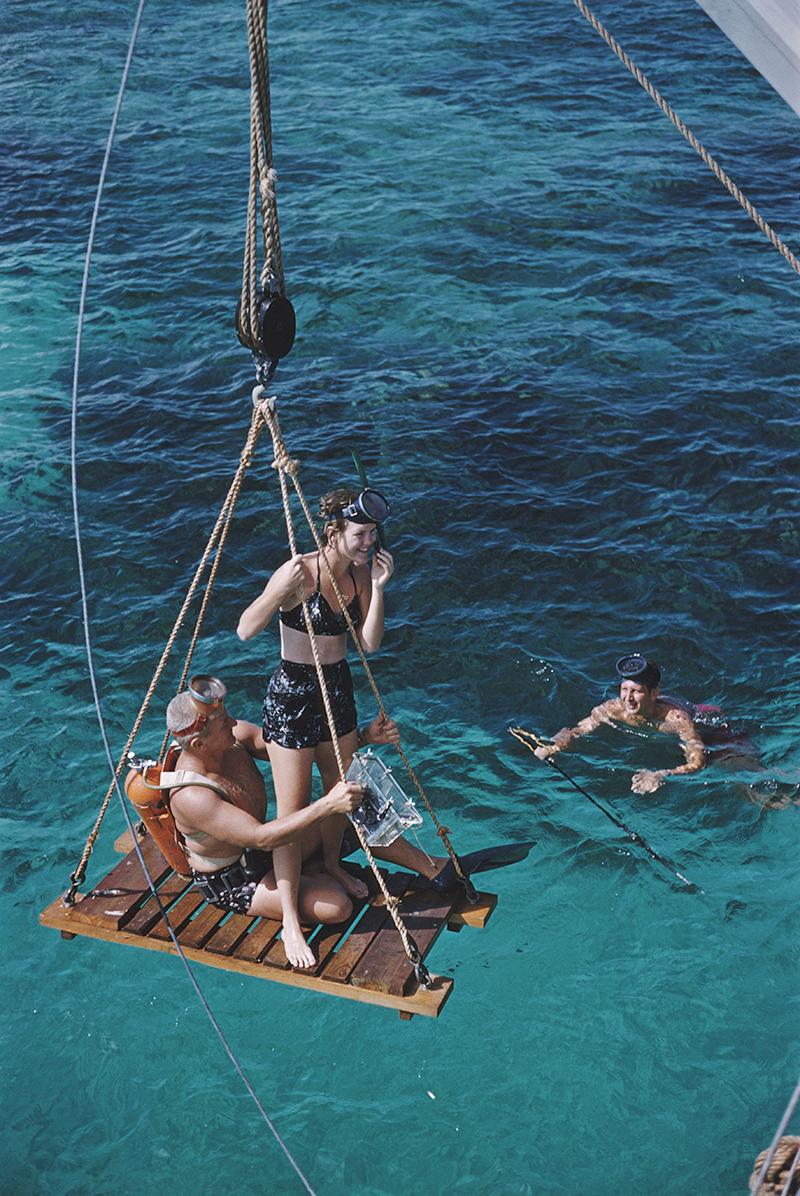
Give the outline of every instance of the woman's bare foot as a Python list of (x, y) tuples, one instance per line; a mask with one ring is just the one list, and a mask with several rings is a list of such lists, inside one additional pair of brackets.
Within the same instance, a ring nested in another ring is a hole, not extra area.
[(326, 862), (325, 870), (345, 891), (351, 898), (363, 899), (369, 895), (369, 888), (363, 881), (353, 876), (337, 864), (329, 866)]
[(281, 939), (289, 964), (294, 967), (303, 969), (315, 966), (317, 961), (311, 948), (306, 941), (299, 926), (288, 926), (284, 923)]

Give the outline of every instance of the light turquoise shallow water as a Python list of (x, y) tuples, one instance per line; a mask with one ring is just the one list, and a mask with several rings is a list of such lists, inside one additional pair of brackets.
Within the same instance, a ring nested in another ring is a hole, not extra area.
[[(798, 1073), (797, 806), (766, 812), (741, 797), (746, 776), (711, 769), (646, 799), (629, 794), (630, 772), (675, 761), (673, 747), (609, 729), (568, 760), (572, 773), (700, 884), (706, 895), (683, 893), (591, 807), (506, 736), (512, 720), (552, 732), (606, 694), (614, 657), (635, 645), (666, 664), (666, 689), (720, 704), (756, 737), (770, 778), (796, 769), (798, 281), (568, 4), (280, 2), (271, 17), (275, 143), (286, 270), (301, 334), (277, 381), (285, 430), (313, 494), (348, 476), (351, 445), (396, 502), (391, 534), (398, 565), (377, 676), (434, 800), (463, 851), (497, 839), (539, 837), (529, 864), (496, 875), (501, 905), (486, 932), (441, 937), (431, 963), (457, 983), (441, 1021), (400, 1023), (394, 1015), (205, 969), (198, 977), (258, 1092), (318, 1193), (515, 1193), (738, 1193), (772, 1132)], [(175, 959), (58, 937), (37, 927), (38, 910), (66, 885), (107, 781), (87, 683), (69, 505), (68, 405), (75, 312), (94, 187), (133, 12), (130, 6), (11, 3), (4, 9), (2, 82), (4, 276), (0, 289), (3, 392), (1, 454), (3, 764), (3, 1192), (62, 1194), (301, 1190), (230, 1069)], [(105, 716), (115, 748), (122, 744), (241, 448), (253, 376), (232, 334), (246, 188), (246, 58), (240, 6), (181, 2), (147, 8), (99, 228), (82, 369), (79, 478), (94, 641)], [(689, 0), (644, 6), (627, 1), (597, 12), (796, 251), (800, 245), (798, 122)], [(199, 661), (230, 679), (235, 710), (255, 716), (276, 642), (241, 645), (232, 633), (239, 609), (285, 552), (275, 482), (264, 447), (244, 496)], [(89, 879), (102, 876), (123, 818), (113, 807)], [(139, 740), (146, 750), (160, 734), (154, 715)]]

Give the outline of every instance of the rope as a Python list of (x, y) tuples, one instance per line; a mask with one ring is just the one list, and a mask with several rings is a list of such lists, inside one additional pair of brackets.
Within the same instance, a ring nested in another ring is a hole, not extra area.
[[(222, 544), (221, 535), (227, 531), (245, 473), (252, 459), (252, 451), (265, 423), (260, 413), (254, 410), (245, 446), (240, 456), (239, 465), (202, 556), (154, 673), (114, 772), (114, 776), (102, 802), (96, 821), (87, 839), (78, 865), (72, 875), (70, 888), (63, 898), (67, 904), (73, 904), (77, 890), (84, 881), (88, 862), (117, 782), (127, 762), (127, 758), (172, 650), (211, 553), (220, 540), (214, 574), (218, 563)], [(194, 648), (213, 579), (210, 577), (205, 598), (190, 650)], [(82, 549), (77, 541), (82, 600), (85, 590), (82, 562)], [(76, 476), (73, 472), (73, 505), (77, 520), (77, 499)], [(88, 622), (88, 611), (84, 604), (84, 617)], [(98, 700), (95, 692), (95, 705)], [(186, 666), (188, 672), (189, 656)]]
[[(268, 0), (247, 0), (247, 23), (251, 86), (250, 113), (250, 174), (240, 306), (241, 324), (254, 345), (258, 343), (258, 325), (259, 289), (285, 297), (285, 288), (272, 151), (272, 137), (267, 26)], [(259, 213), (263, 246), (263, 265), (259, 276), (257, 246)]]
[(757, 1196), (764, 1182), (771, 1163), (776, 1153), (780, 1140), (800, 1098), (800, 1080), (797, 1085), (788, 1103), (763, 1162), (757, 1178), (755, 1186), (752, 1190), (752, 1196)]
[[(119, 769), (115, 770), (99, 697), (93, 654), (80, 523), (77, 480), (77, 416), (79, 369), (90, 268), (102, 195), (116, 129), (143, 14), (145, 0), (140, 0), (135, 17), (122, 76), (114, 108), (96, 192), (84, 263), (77, 324), (71, 402), (71, 438), (70, 451), (72, 507), (84, 637), (90, 682), (101, 738), (109, 767), (114, 777), (110, 791), (116, 790), (143, 871), (181, 962), (219, 1040), (264, 1121), (309, 1195), (317, 1196), (261, 1103), (249, 1079), (230, 1046), (196, 978), (172, 927), (140, 849), (127, 806), (118, 784)], [(75, 883), (70, 891), (74, 900)]]
[[(348, 609), (347, 603), (335, 578), (314, 519), (300, 485), (296, 467), (291, 473), (293, 484), (322, 561), (357, 651), (380, 714), (388, 719), (384, 704), (362, 646), (359, 635)], [(464, 887), (468, 900), (472, 903), (477, 901), (478, 896), (470, 878), (465, 874), (461, 862), (450, 841), (447, 828), (441, 824), (402, 746), (398, 745), (397, 750), (409, 776), (436, 827), (437, 834), (447, 851), (459, 879)], [(273, 405), (266, 417), (275, 446), (276, 468), (281, 469), (280, 461), (291, 460), (282, 437), (277, 415)]]
[[(406, 955), (413, 966), (418, 982), (424, 987), (431, 987), (431, 978), (418, 947), (399, 913), (399, 901), (390, 892), (371, 850), (363, 829), (358, 823), (352, 822), (360, 844), (382, 893), (387, 908), (401, 939)], [(299, 555), (293, 519), (291, 513), (286, 475), (291, 476), (296, 489), (300, 493), (297, 479), (298, 463), (289, 456), (281, 434), (273, 398), (259, 404), (272, 435), (275, 455), (273, 466), (278, 472), (282, 501), (291, 555)], [(346, 781), (346, 771), (337, 732), (327, 684), (307, 601), (302, 597), (301, 604), (332, 743), (341, 782)], [(254, 391), (254, 402), (261, 388), (256, 387)]]
[(635, 64), (600, 21), (582, 0), (572, 0), (587, 21), (603, 39), (610, 48), (700, 157), (709, 169), (724, 186), (793, 269), (800, 275), (800, 262), (780, 237), (691, 131), (640, 69)]

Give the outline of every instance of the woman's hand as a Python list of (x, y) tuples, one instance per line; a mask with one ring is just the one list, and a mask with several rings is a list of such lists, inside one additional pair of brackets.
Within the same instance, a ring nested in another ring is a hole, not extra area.
[(374, 588), (382, 590), (394, 571), (394, 564), (392, 554), (387, 550), (379, 547), (375, 552), (372, 560), (371, 577), (372, 584)]
[(303, 600), (304, 592), (305, 574), (302, 555), (297, 554), (282, 566), (280, 606), (292, 606)]
[(296, 555), (282, 565), (273, 573), (259, 597), (247, 607), (240, 617), (237, 629), (237, 634), (241, 640), (246, 641), (258, 634), (270, 621), (279, 607), (286, 605), (290, 607), (296, 606), (303, 598), (305, 581), (304, 569), (302, 556)]
[(361, 733), (361, 739), (363, 743), (400, 745), (400, 732), (395, 721), (381, 714), (365, 727)]

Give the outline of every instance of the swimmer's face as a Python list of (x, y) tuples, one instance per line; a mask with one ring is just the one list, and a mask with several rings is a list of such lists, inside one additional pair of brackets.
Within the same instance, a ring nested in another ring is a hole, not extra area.
[(341, 552), (355, 564), (368, 564), (369, 554), (375, 542), (376, 536), (376, 524), (362, 524), (346, 521), (343, 530), (338, 537), (337, 546)]
[(648, 717), (653, 713), (658, 692), (658, 688), (651, 688), (635, 680), (627, 679), (622, 681), (620, 688), (620, 700), (625, 712), (629, 714)]

